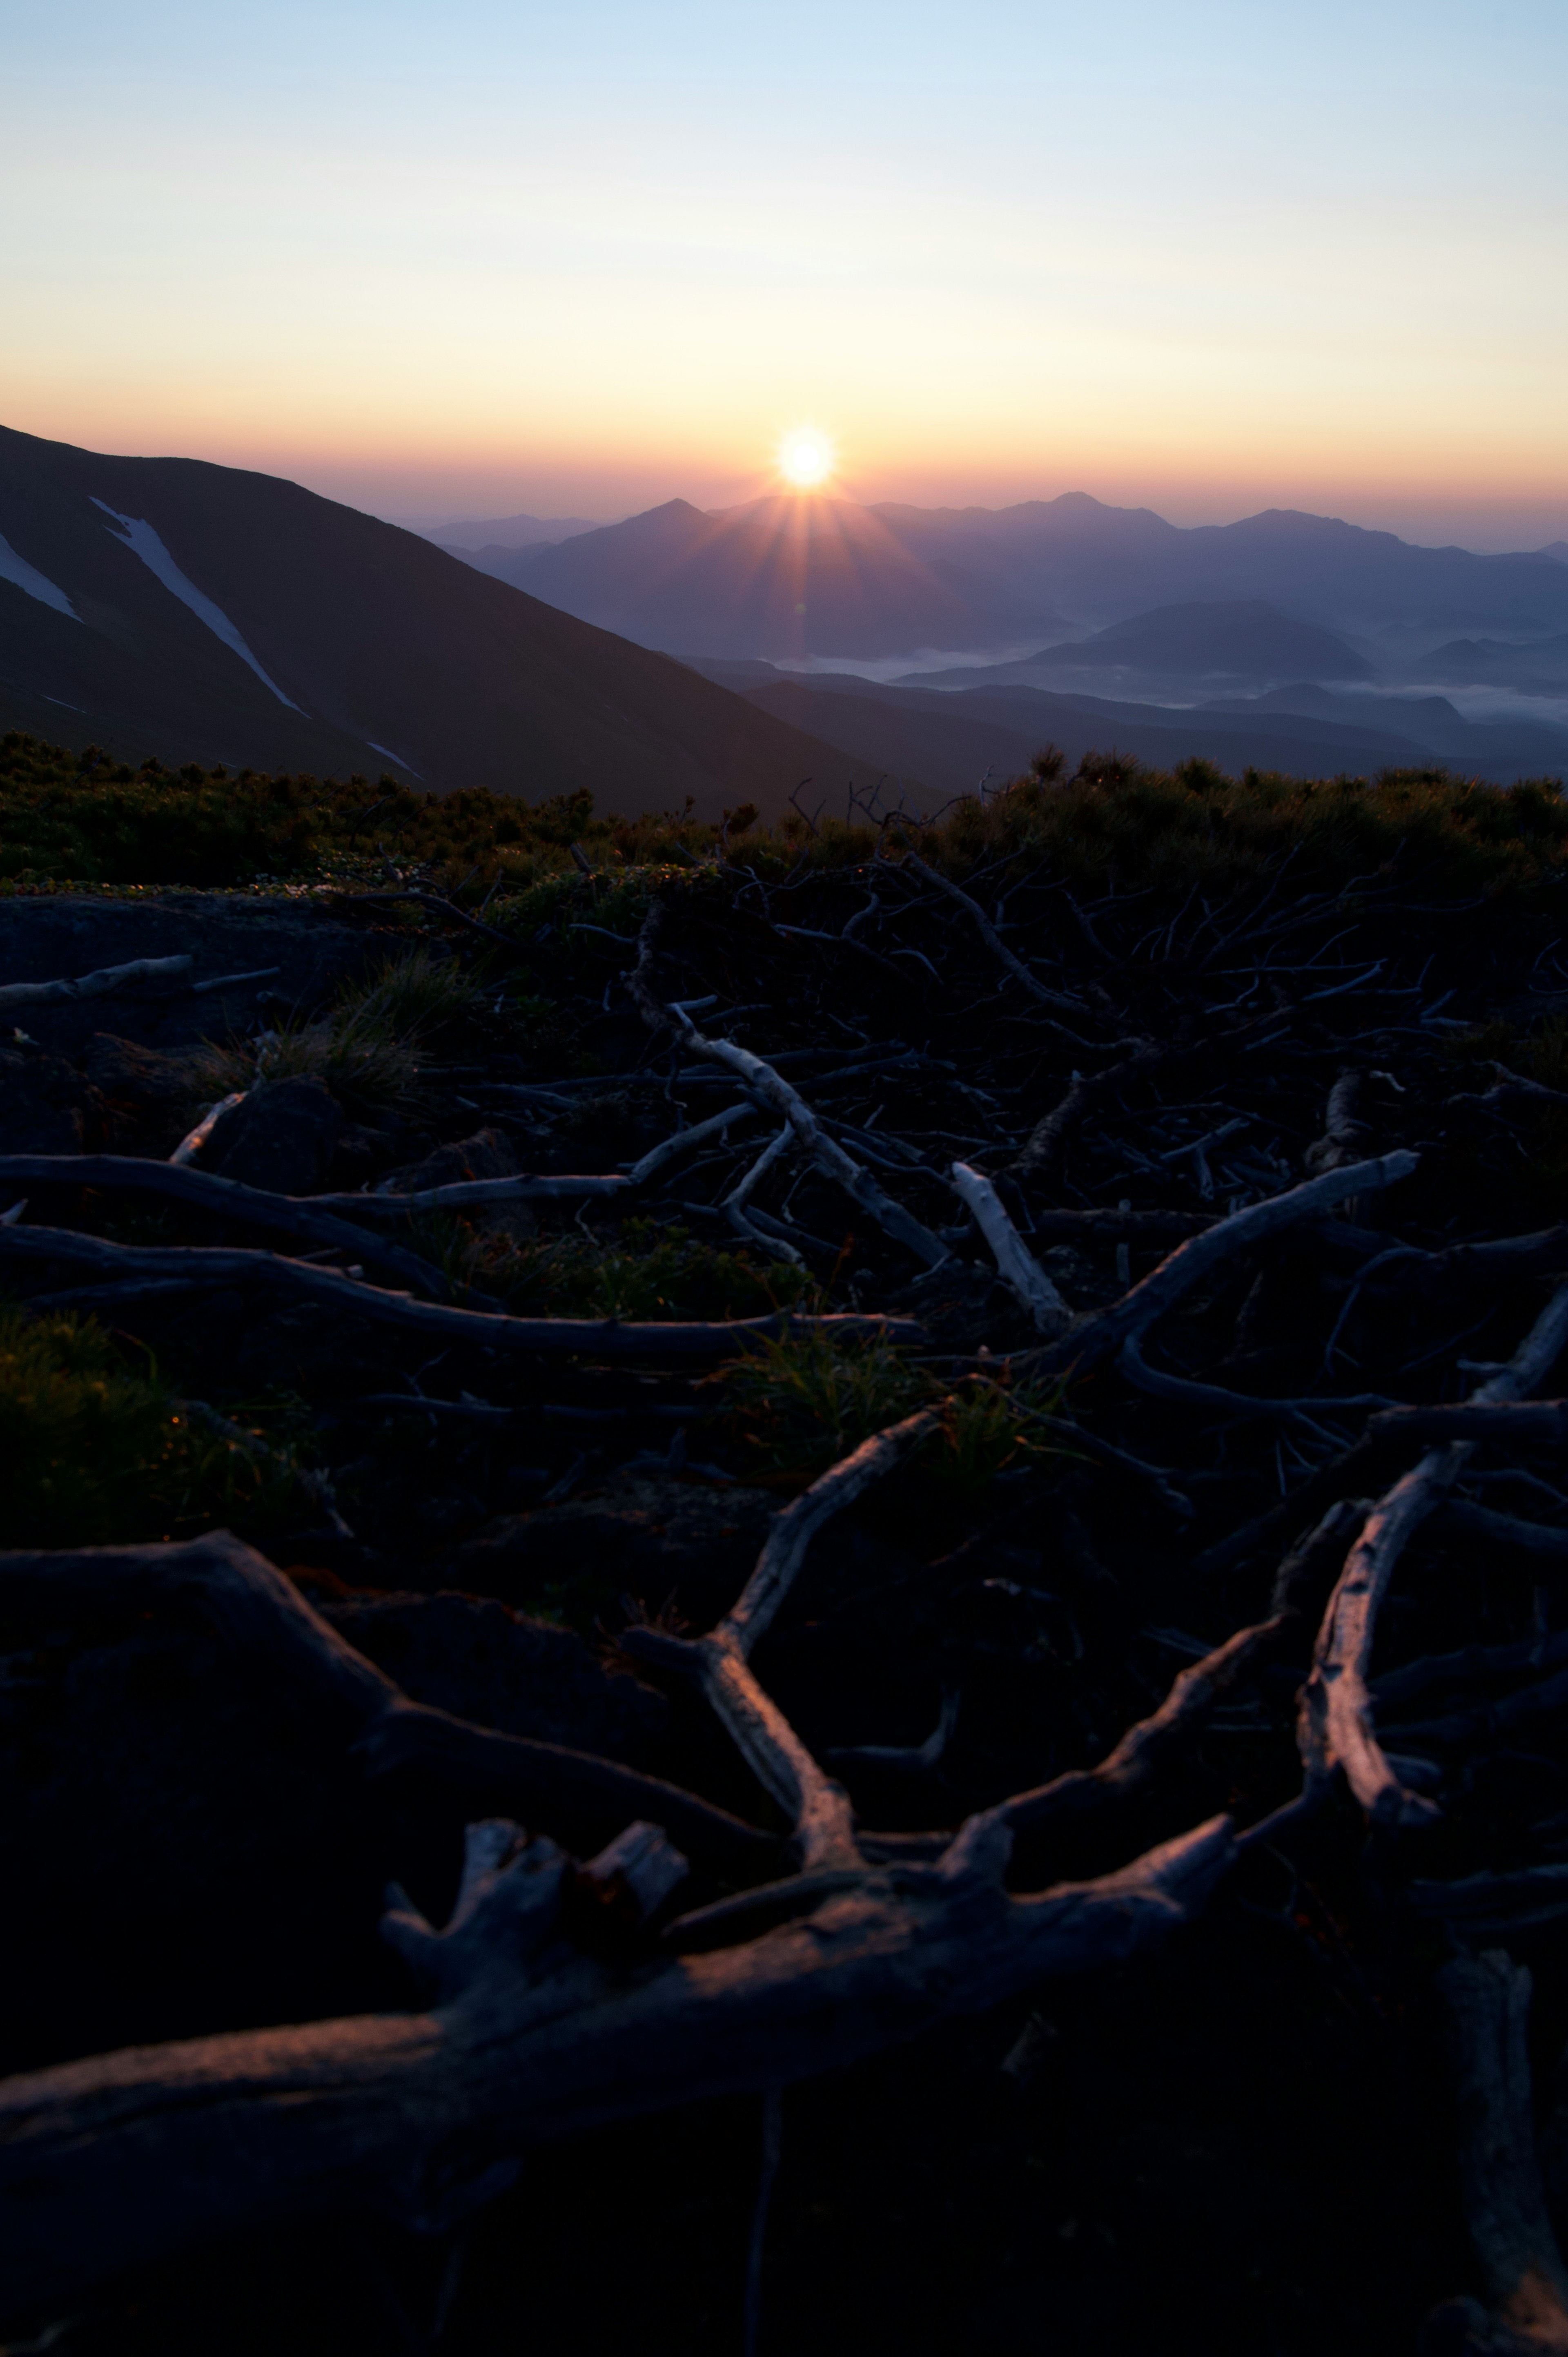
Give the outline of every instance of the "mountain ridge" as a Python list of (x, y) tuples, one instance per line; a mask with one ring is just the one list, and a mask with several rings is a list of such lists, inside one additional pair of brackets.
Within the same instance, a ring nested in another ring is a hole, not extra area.
[(112, 457), (0, 429), (0, 723), (47, 730), (63, 741), (113, 738), (169, 758), (344, 774), (383, 768), (437, 791), (484, 784), (535, 801), (587, 785), (604, 806), (660, 808), (693, 799), (700, 813), (748, 800), (774, 814), (801, 775), (835, 755), (680, 665), (486, 576), (417, 536), (280, 479), (195, 460)]
[(929, 648), (960, 652), (1036, 640), (1052, 630), (1099, 630), (1165, 603), (1263, 599), (1302, 622), (1353, 636), (1397, 625), (1428, 625), (1439, 638), (1498, 629), (1568, 630), (1568, 569), (1546, 552), (1483, 555), (1455, 547), (1423, 548), (1397, 535), (1295, 510), (1272, 509), (1228, 525), (1175, 526), (1148, 509), (1117, 509), (1081, 492), (999, 509), (919, 509), (904, 502), (866, 506), (827, 497), (761, 500), (711, 512), (677, 500), (552, 548), (517, 552), (503, 577), (566, 610), (671, 651), (797, 661), (808, 655), (870, 660)]

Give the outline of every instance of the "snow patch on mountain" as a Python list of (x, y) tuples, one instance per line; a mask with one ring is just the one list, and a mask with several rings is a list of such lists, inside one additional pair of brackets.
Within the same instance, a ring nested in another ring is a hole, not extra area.
[(371, 740), (366, 740), (370, 748), (405, 770), (411, 776), (423, 782), (422, 775), (413, 769), (404, 759), (387, 748)]
[(0, 578), (10, 582), (36, 599), (73, 619), (80, 619), (68, 596), (45, 576), (23, 558), (4, 537), (0, 535)]
[(203, 594), (178, 567), (158, 533), (145, 520), (136, 520), (113, 510), (96, 496), (91, 501), (125, 529), (123, 534), (110, 533), (134, 552), (166, 587), (200, 619), (219, 639), (239, 655), (274, 696), (290, 710), (301, 711), (269, 677), (234, 625), (217, 604)]

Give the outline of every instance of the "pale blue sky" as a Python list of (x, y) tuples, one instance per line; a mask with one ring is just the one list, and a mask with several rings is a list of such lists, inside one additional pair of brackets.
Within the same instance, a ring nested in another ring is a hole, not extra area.
[(1366, 0), (1294, 11), (1255, 5), (139, 5), (0, 3), (5, 138), (0, 156), (0, 422), (103, 447), (177, 450), (274, 468), (381, 509), (616, 512), (679, 492), (711, 503), (764, 487), (780, 435), (810, 422), (833, 441), (853, 495), (1000, 500), (1080, 487), (1191, 519), (1289, 502), (1489, 546), (1568, 534), (1568, 209), (1562, 127), (1568, 56), (1564, 0)]

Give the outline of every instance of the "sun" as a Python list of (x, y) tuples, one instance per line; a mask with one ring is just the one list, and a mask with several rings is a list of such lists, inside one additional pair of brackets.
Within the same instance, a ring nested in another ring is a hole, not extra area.
[(780, 469), (787, 479), (799, 490), (815, 489), (825, 481), (832, 471), (832, 455), (831, 447), (823, 436), (813, 431), (802, 429), (792, 433), (786, 437), (779, 453)]

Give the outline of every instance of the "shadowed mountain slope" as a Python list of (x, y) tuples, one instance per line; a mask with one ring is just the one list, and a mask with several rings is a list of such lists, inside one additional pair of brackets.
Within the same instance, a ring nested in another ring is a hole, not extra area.
[(0, 725), (35, 728), (73, 745), (94, 740), (172, 759), (346, 774), (387, 769), (441, 791), (481, 784), (536, 800), (586, 785), (604, 806), (633, 811), (694, 803), (706, 815), (749, 799), (771, 816), (826, 750), (668, 658), (605, 633), (477, 572), (416, 536), (274, 478), (186, 460), (117, 458), (0, 429)]

